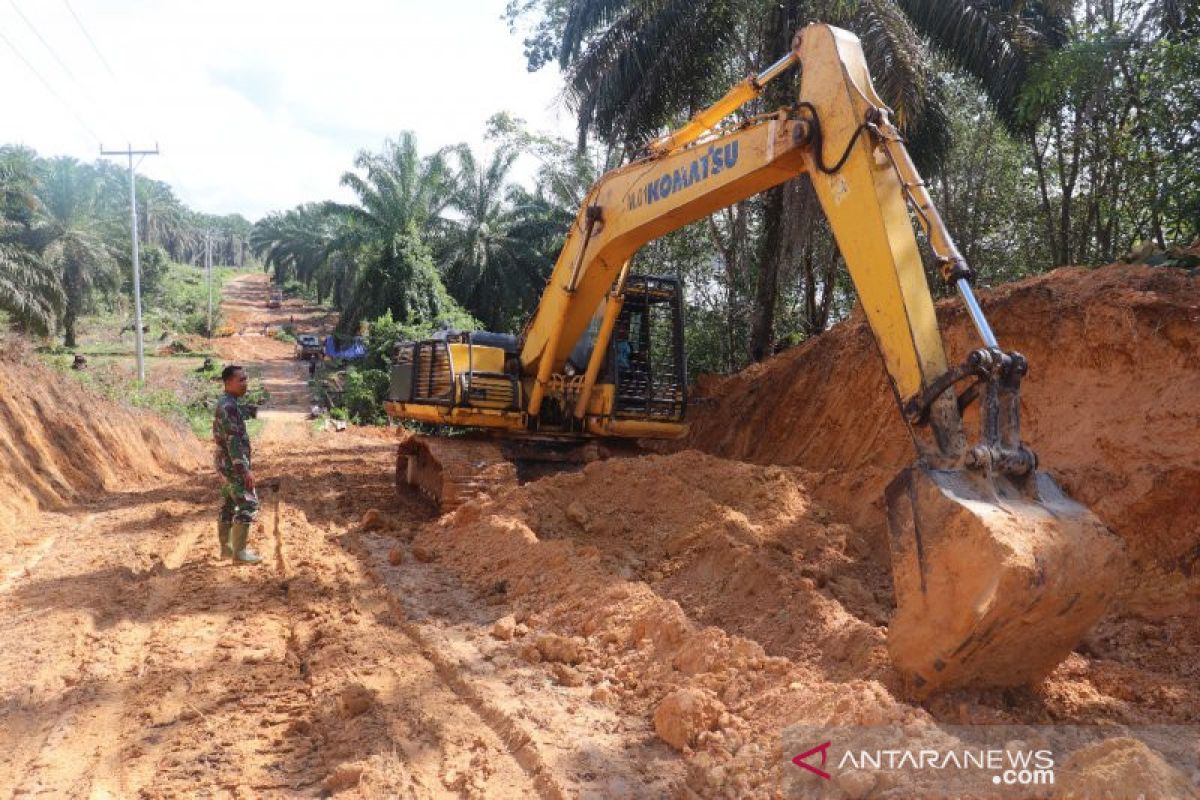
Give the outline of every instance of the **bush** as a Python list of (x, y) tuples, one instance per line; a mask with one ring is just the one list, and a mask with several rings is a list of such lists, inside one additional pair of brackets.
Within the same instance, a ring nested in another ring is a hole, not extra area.
[[(442, 320), (436, 322), (422, 322), (414, 324), (395, 321), (390, 310), (367, 323), (369, 331), (367, 337), (368, 357), (367, 366), (377, 369), (388, 369), (395, 344), (399, 342), (428, 339), (440, 328)], [(468, 315), (460, 314), (446, 317), (444, 321), (452, 327), (462, 330), (479, 330), (479, 322)]]
[[(153, 295), (158, 291), (163, 280), (170, 268), (171, 264), (169, 257), (164, 249), (156, 245), (143, 245), (139, 250), (139, 269), (140, 287), (144, 297)], [(127, 265), (127, 273), (124, 277), (125, 289), (125, 296), (129, 296), (132, 292), (133, 281), (132, 270), (132, 260)]]
[(346, 372), (339, 406), (345, 409), (351, 420), (358, 424), (381, 424), (386, 422), (386, 415), (383, 409), (382, 402), (386, 394), (389, 378), (387, 371), (378, 369), (350, 367)]
[(289, 278), (282, 287), (285, 297), (292, 298), (300, 298), (314, 304), (316, 303), (316, 293), (315, 286), (307, 286), (303, 283), (293, 278)]
[[(208, 336), (208, 287), (203, 268), (173, 263), (167, 267), (154, 294), (147, 293), (147, 314), (156, 317), (161, 325), (165, 328), (203, 336)], [(212, 268), (213, 313), (213, 330), (222, 328), (220, 300), (222, 284), (227, 277), (234, 272), (230, 268)]]

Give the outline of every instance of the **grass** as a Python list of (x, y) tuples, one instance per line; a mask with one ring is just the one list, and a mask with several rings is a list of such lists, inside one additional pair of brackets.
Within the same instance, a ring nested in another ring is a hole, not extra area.
[[(203, 268), (170, 262), (152, 290), (143, 297), (143, 324), (148, 330), (143, 334), (146, 358), (212, 356), (206, 348), (192, 349), (197, 337), (206, 336), (208, 328), (208, 288)], [(89, 356), (130, 357), (134, 351), (133, 312), (131, 298), (122, 295), (108, 300), (107, 304), (82, 317), (77, 324), (77, 346), (68, 351)], [(224, 282), (240, 272), (230, 267), (214, 267), (212, 271), (213, 287), (213, 330), (221, 326), (220, 298)], [(68, 352), (59, 339), (55, 343), (42, 348), (42, 352), (53, 353)]]
[[(151, 411), (166, 418), (187, 424), (198, 438), (210, 440), (213, 411), (222, 389), (217, 379), (219, 367), (215, 365), (208, 371), (186, 371), (172, 378), (170, 387), (137, 381), (131, 362), (110, 360), (89, 364), (89, 369), (77, 371), (71, 368), (72, 356), (65, 354), (44, 354), (43, 359), (50, 366), (78, 381), (89, 390), (114, 402)], [(269, 393), (263, 388), (260, 376), (251, 368), (251, 383), (245, 402), (260, 405), (269, 400)], [(261, 420), (249, 419), (246, 427), (252, 439), (257, 437), (264, 427)]]
[[(171, 263), (152, 296), (147, 300), (145, 317), (165, 330), (175, 329), (180, 332), (204, 336), (208, 332), (207, 315), (209, 292), (203, 268)], [(212, 273), (213, 321), (211, 329), (215, 330), (221, 326), (220, 299), (224, 282), (238, 271), (229, 267), (213, 267)]]
[[(207, 334), (209, 288), (203, 268), (170, 262), (143, 299), (144, 349), (148, 378), (143, 384), (135, 378), (132, 298), (120, 296), (77, 322), (77, 347), (67, 349), (57, 341), (37, 349), (42, 360), (99, 395), (123, 405), (149, 410), (166, 418), (187, 424), (200, 439), (210, 439), (214, 404), (221, 393), (216, 367), (206, 372), (199, 369), (200, 359), (216, 355), (196, 339)], [(213, 330), (221, 326), (220, 298), (225, 281), (246, 270), (215, 266), (212, 270)], [(260, 404), (268, 398), (260, 377), (251, 368), (251, 389), (245, 402)], [(89, 368), (78, 371), (70, 369), (74, 354), (86, 355)], [(261, 433), (263, 422), (251, 418), (246, 425), (252, 438)]]

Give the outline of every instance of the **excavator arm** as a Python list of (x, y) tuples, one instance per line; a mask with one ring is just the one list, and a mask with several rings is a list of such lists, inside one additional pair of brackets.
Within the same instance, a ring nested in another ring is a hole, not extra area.
[[(1021, 354), (1002, 350), (971, 290), (970, 274), (873, 86), (858, 39), (844, 30), (814, 23), (797, 33), (793, 52), (759, 76), (749, 78), (683, 128), (651, 144), (649, 157), (608, 174), (593, 188), (576, 221), (523, 343), (522, 364), (532, 381), (527, 412), (536, 416), (552, 375), (558, 373), (607, 292), (610, 297), (593, 359), (600, 359), (620, 297), (620, 277), (634, 253), (647, 242), (803, 173), (809, 176), (847, 266), (918, 453), (918, 461), (888, 488), (896, 610), (888, 634), (893, 661), (916, 696), (963, 683), (1011, 685), (1034, 681), (1053, 669), (1104, 611), (1121, 562), (1117, 539), (1085, 508), (1069, 499), (1047, 474), (1036, 472), (1036, 456), (1020, 441), (1019, 388), (1027, 366)], [(982, 342), (961, 365), (948, 363), (912, 222), (913, 217), (925, 232), (942, 278), (959, 291)], [(719, 136), (708, 131), (795, 62), (800, 65), (801, 83), (797, 105)], [(981, 428), (978, 444), (968, 447), (960, 408), (979, 400)], [(960, 396), (954, 388), (964, 382), (973, 383)]]
[[(536, 417), (553, 376), (562, 373), (568, 356), (629, 259), (646, 243), (807, 171), (830, 223), (900, 399), (926, 420), (934, 410), (933, 442), (917, 437), (922, 455), (933, 463), (951, 463), (962, 457), (963, 437), (940, 392), (924, 398), (950, 371), (937, 327), (932, 303), (909, 214), (914, 207), (946, 277), (957, 282), (989, 347), (997, 346), (966, 280), (970, 273), (946, 231), (870, 79), (858, 40), (849, 32), (816, 23), (797, 33), (794, 51), (761, 74), (747, 79), (684, 127), (650, 145), (651, 157), (608, 173), (590, 191), (572, 227), (537, 310), (526, 331), (521, 354), (522, 369), (532, 378), (526, 412)], [(802, 70), (800, 99), (796, 106), (723, 135), (701, 138), (713, 125), (761, 92), (762, 86), (798, 62)], [(601, 339), (593, 351), (601, 358), (606, 342)]]

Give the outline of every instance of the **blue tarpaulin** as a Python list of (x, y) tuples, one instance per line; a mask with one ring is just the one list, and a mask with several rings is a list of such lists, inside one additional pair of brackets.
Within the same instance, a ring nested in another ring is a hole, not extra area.
[(324, 345), (324, 351), (327, 356), (334, 359), (351, 360), (364, 358), (367, 353), (367, 348), (361, 337), (355, 337), (347, 348), (339, 348), (334, 336), (331, 335), (326, 337)]

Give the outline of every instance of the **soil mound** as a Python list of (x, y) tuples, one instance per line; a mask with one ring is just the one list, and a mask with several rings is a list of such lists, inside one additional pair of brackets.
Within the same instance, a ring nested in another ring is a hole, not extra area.
[(884, 642), (892, 604), (889, 568), (870, 535), (844, 523), (809, 488), (819, 477), (800, 468), (739, 462), (689, 450), (678, 453), (594, 462), (577, 473), (560, 474), (473, 500), (420, 529), (412, 543), (413, 557), (448, 570), (474, 590), (480, 605), (504, 603), (513, 614), (499, 619), (489, 636), (547, 672), (547, 679), (643, 723), (647, 735), (682, 753), (688, 764), (687, 789), (703, 796), (769, 796), (790, 763), (780, 749), (779, 732), (792, 725), (900, 725), (939, 722), (993, 724), (1068, 721), (1083, 723), (1195, 721), (1200, 697), (1192, 658), (1200, 652), (1200, 632), (1187, 615), (1154, 622), (1125, 618), (1107, 619), (1038, 689), (959, 690), (918, 705), (907, 701)]
[(201, 443), (182, 426), (172, 424), (151, 413), (112, 403), (91, 393), (71, 379), (44, 367), (0, 360), (0, 465), (0, 532), (12, 533), (20, 520), (37, 511), (58, 509), (100, 492), (114, 491), (199, 468), (207, 456)]
[[(530, 662), (542, 663), (561, 685), (583, 685), (590, 699), (642, 717), (663, 742), (688, 754), (707, 751), (690, 785), (744, 796), (774, 780), (773, 745), (782, 715), (843, 721), (905, 721), (925, 713), (895, 700), (886, 685), (894, 681), (884, 641), (890, 598), (886, 565), (868, 556), (868, 544), (811, 497), (800, 469), (739, 463), (688, 450), (681, 453), (596, 462), (577, 473), (560, 474), (472, 501), (421, 529), (412, 550), (454, 572), (486, 597), (501, 597), (512, 606), (515, 623), (494, 634)], [(728, 774), (718, 764), (738, 763)]]
[[(1032, 366), (1023, 391), (1024, 438), (1038, 452), (1042, 466), (1125, 540), (1141, 584), (1153, 589), (1132, 600), (1143, 610), (1171, 611), (1186, 594), (1200, 590), (1200, 505), (1193, 500), (1200, 490), (1200, 277), (1179, 270), (1115, 264), (1101, 269), (1066, 268), (982, 293), (982, 304), (1003, 346), (1024, 352)], [(701, 381), (687, 445), (728, 458), (801, 467), (820, 474), (814, 493), (853, 525), (878, 532), (884, 527), (883, 488), (915, 456), (867, 325), (859, 316), (802, 345), (729, 378)], [(959, 301), (940, 302), (937, 312), (953, 364), (959, 362), (979, 341)]]
[[(867, 557), (869, 544), (810, 497), (802, 470), (735, 462), (688, 450), (679, 454), (597, 462), (576, 473), (560, 474), (522, 486), (493, 502), (466, 506), (427, 531), (427, 546), (446, 550), (490, 586), (503, 581), (512, 598), (530, 594), (579, 606), (579, 625), (596, 625), (589, 601), (592, 590), (608, 591), (614, 583), (642, 586), (698, 622), (754, 640), (766, 652), (821, 664), (837, 672), (866, 670), (882, 655), (883, 627), (890, 612), (890, 588), (886, 564)], [(676, 666), (688, 672), (711, 670), (719, 651), (705, 634), (672, 656)], [(548, 568), (576, 555), (591, 566), (579, 574)], [(655, 640), (668, 634), (650, 625)]]

